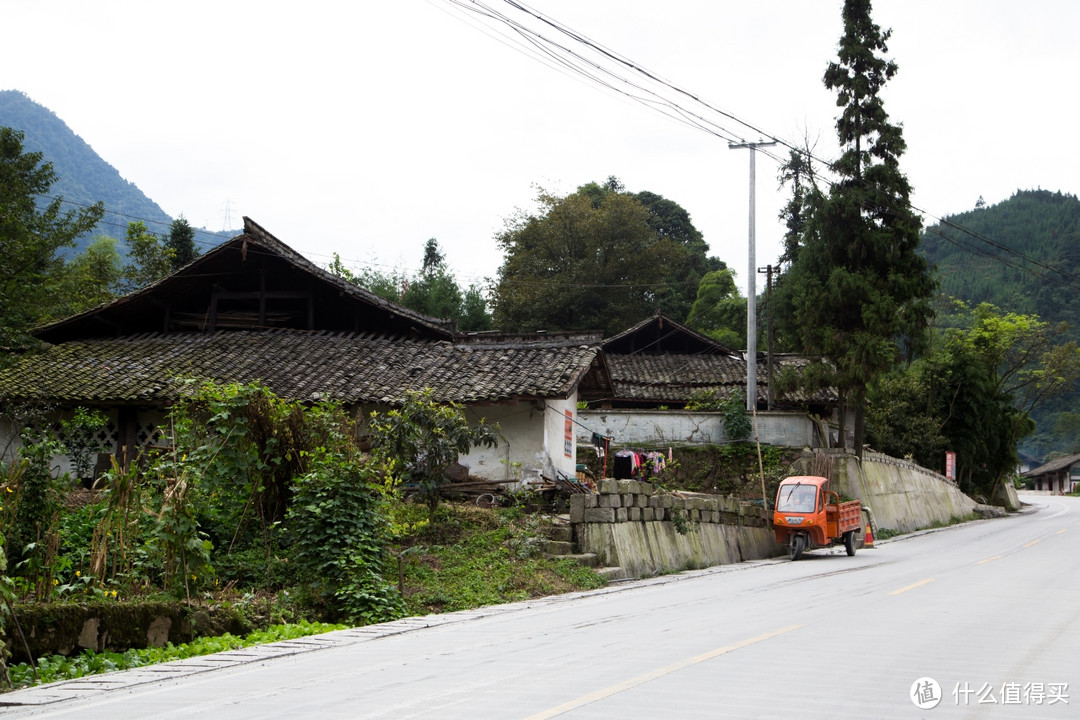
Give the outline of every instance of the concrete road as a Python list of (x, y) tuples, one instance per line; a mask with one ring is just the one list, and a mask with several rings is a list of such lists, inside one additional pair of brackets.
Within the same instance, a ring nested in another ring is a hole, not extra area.
[(539, 720), (543, 718), (903, 718), (940, 717), (1067, 718), (1080, 716), (1080, 499), (1030, 495), (1030, 512), (890, 540), (854, 556), (814, 552), (797, 562), (782, 560), (749, 563), (614, 586), (598, 592), (405, 621), (286, 643), (0, 696), (0, 703), (29, 703), (0, 708), (0, 717), (99, 718), (446, 718)]

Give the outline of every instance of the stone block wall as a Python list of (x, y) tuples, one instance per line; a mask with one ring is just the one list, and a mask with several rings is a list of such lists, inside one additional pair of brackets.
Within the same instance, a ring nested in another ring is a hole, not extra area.
[(720, 496), (671, 494), (657, 491), (653, 484), (632, 480), (603, 479), (598, 485), (598, 493), (571, 495), (570, 516), (579, 550), (584, 553), (595, 553), (602, 565), (621, 568), (620, 577), (631, 578), (768, 557), (782, 553), (782, 549), (776, 544), (769, 514), (759, 506)]

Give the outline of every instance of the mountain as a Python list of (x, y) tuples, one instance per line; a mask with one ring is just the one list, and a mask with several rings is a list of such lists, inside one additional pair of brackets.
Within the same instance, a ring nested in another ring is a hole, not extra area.
[[(161, 232), (160, 222), (166, 227), (173, 220), (157, 204), (145, 195), (132, 183), (124, 179), (116, 169), (98, 156), (96, 152), (51, 111), (35, 102), (21, 91), (0, 91), (0, 126), (10, 127), (24, 133), (24, 150), (43, 153), (46, 161), (51, 162), (59, 179), (52, 187), (53, 193), (75, 203), (89, 205), (100, 200), (104, 202), (108, 211), (146, 220), (151, 230)], [(106, 233), (116, 235), (116, 230)]]
[[(920, 250), (930, 263), (937, 266), (942, 293), (975, 305), (986, 301), (1008, 311), (1038, 315), (1042, 320), (1054, 323), (1066, 322), (1070, 327), (1061, 339), (1080, 342), (1080, 201), (1073, 195), (1039, 189), (1020, 191), (998, 205), (978, 207), (970, 211), (944, 218), (942, 222), (925, 228)], [(1035, 409), (1036, 433), (1022, 442), (1019, 450), (1038, 459), (1052, 452), (1069, 453), (1080, 450), (1080, 389)]]
[[(25, 93), (15, 90), (0, 91), (0, 125), (24, 132), (23, 144), (25, 151), (42, 152), (44, 161), (51, 162), (58, 179), (51, 189), (51, 194), (62, 196), (65, 200), (82, 205), (90, 205), (100, 200), (106, 204), (106, 215), (92, 235), (104, 234), (119, 238), (123, 237), (129, 220), (143, 220), (152, 232), (165, 235), (173, 219), (133, 183), (123, 178), (117, 169), (104, 160), (49, 109), (31, 100)], [(203, 251), (240, 232), (219, 233), (196, 229), (196, 243)], [(83, 247), (90, 239), (84, 237), (78, 246)]]
[(1055, 322), (1066, 321), (1076, 326), (1080, 308), (1080, 288), (1075, 285), (1080, 263), (1080, 203), (1076, 196), (1044, 190), (1018, 191), (1006, 201), (945, 218), (943, 222), (926, 228), (921, 243), (921, 252), (939, 270), (942, 293), (976, 304), (985, 301), (1015, 312), (1039, 314), (1042, 319)]

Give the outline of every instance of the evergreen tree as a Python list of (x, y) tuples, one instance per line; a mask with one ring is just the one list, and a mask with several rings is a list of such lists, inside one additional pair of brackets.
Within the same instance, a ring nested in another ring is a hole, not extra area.
[[(836, 92), (841, 114), (835, 123), (842, 152), (832, 168), (839, 177), (827, 194), (811, 195), (801, 233), (801, 243), (784, 286), (793, 307), (795, 331), (804, 351), (828, 357), (833, 365), (832, 377), (844, 404), (849, 401), (855, 413), (855, 452), (861, 453), (864, 431), (864, 411), (867, 386), (901, 359), (923, 346), (930, 313), (929, 300), (934, 288), (925, 260), (916, 253), (921, 222), (909, 205), (910, 185), (898, 166), (906, 145), (900, 127), (890, 122), (879, 92), (898, 70), (895, 62), (882, 58), (891, 31), (883, 31), (872, 21), (870, 0), (845, 0), (838, 61), (829, 64), (824, 76), (825, 87)], [(842, 443), (847, 436), (841, 412)]]
[(172, 267), (173, 271), (187, 264), (196, 258), (199, 254), (194, 242), (195, 232), (186, 219), (182, 215), (171, 223), (168, 237), (165, 242), (165, 246), (173, 251)]

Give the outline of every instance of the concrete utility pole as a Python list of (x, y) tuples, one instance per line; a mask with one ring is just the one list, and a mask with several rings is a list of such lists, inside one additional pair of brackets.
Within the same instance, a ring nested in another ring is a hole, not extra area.
[(773, 310), (771, 294), (773, 273), (779, 270), (770, 264), (763, 268), (758, 268), (758, 272), (767, 275), (766, 300), (768, 313), (767, 320), (767, 331), (766, 335), (767, 343), (767, 410), (772, 411), (774, 398), (773, 391), (773, 372), (774, 368), (773, 359)]
[(747, 304), (747, 382), (746, 393), (747, 411), (753, 412), (756, 408), (757, 369), (756, 364), (757, 347), (756, 334), (756, 287), (755, 216), (755, 157), (757, 148), (777, 145), (776, 141), (761, 141), (754, 143), (729, 143), (729, 149), (750, 149), (749, 228), (749, 237), (748, 246), (749, 250)]

